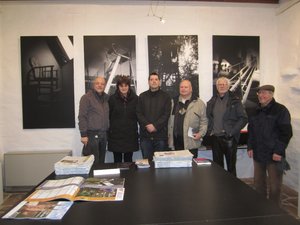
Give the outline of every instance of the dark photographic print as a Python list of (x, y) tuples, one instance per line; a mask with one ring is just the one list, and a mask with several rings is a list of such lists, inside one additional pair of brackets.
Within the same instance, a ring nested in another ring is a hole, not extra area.
[(179, 84), (181, 80), (186, 79), (190, 80), (192, 84), (193, 88), (193, 92), (197, 97), (199, 96), (198, 67), (198, 39), (196, 35), (173, 35), (171, 36), (148, 36), (148, 48), (149, 70), (149, 74), (152, 72), (156, 72), (160, 75), (161, 81), (161, 88), (169, 93), (173, 97), (179, 95)]
[(73, 36), (23, 36), (21, 39), (21, 54), (22, 88), (23, 118), (23, 129), (46, 128), (75, 128), (74, 99), (73, 59)]
[(84, 36), (84, 50), (85, 72), (85, 87), (86, 93), (92, 86), (92, 82), (96, 77), (101, 76), (105, 76), (107, 83), (105, 91), (108, 94), (113, 94), (116, 89), (116, 76), (121, 75), (129, 76), (131, 79), (131, 86), (132, 90), (136, 91), (136, 59), (135, 36)]
[(256, 89), (259, 85), (260, 76), (259, 67), (259, 36), (213, 36), (213, 86), (214, 94), (216, 93), (216, 89), (215, 82), (218, 77), (224, 76), (230, 79), (231, 83), (230, 90), (235, 93), (241, 98), (242, 102), (245, 106), (248, 115), (255, 109), (257, 101)]

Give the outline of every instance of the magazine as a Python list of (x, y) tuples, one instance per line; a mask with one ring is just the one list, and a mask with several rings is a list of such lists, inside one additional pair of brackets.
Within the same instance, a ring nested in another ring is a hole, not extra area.
[(38, 201), (42, 202), (60, 199), (66, 199), (72, 201), (118, 201), (123, 200), (125, 190), (124, 185), (125, 178), (99, 178), (93, 177), (85, 179), (82, 177), (72, 177), (64, 179), (56, 180), (47, 180), (40, 185), (36, 189), (30, 196), (26, 198), (26, 201)]
[(71, 206), (72, 206), (73, 202), (65, 201), (40, 202), (30, 202), (22, 201), (15, 207), (2, 217), (4, 219), (41, 219), (60, 220), (64, 216)]
[(198, 165), (211, 165), (211, 161), (205, 158), (193, 158), (193, 161)]

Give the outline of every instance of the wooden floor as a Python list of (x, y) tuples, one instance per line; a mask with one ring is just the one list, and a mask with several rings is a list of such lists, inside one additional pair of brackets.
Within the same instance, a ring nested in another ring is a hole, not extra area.
[[(300, 217), (298, 217), (298, 192), (297, 192), (290, 188), (284, 185), (282, 186), (281, 201), (281, 207), (291, 215), (300, 221)], [(250, 179), (240, 179), (245, 183), (253, 188), (253, 178), (248, 178)]]
[[(298, 193), (290, 188), (286, 186), (283, 186), (282, 193), (281, 202), (282, 208), (288, 212), (291, 215), (300, 221), (300, 219), (297, 215), (298, 211)], [(2, 205), (0, 205), (0, 216), (4, 215), (4, 214), (19, 202), (24, 199), (24, 198), (27, 193), (25, 192), (13, 192), (11, 193), (4, 193), (4, 201)], [(252, 187), (253, 187), (253, 179), (242, 179), (243, 182)]]

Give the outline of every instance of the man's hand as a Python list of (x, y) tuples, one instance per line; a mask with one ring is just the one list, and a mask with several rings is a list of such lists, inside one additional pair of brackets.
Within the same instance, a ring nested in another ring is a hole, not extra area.
[(200, 132), (196, 133), (193, 133), (193, 139), (196, 140), (200, 140), (202, 136)]
[(253, 150), (251, 149), (247, 151), (249, 158), (253, 158)]
[(86, 146), (88, 142), (88, 137), (81, 137), (81, 142)]
[(281, 161), (282, 157), (282, 156), (275, 153), (273, 153), (272, 157), (273, 161)]
[(152, 133), (157, 131), (153, 124), (149, 124), (145, 126), (147, 127), (146, 128), (149, 133)]

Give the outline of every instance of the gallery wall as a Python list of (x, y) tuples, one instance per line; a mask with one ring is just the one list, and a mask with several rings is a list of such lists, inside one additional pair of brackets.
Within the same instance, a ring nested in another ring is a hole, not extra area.
[[(0, 76), (0, 153), (12, 151), (43, 150), (52, 150), (71, 149), (75, 155), (79, 155), (82, 147), (78, 130), (77, 120), (79, 101), (85, 90), (84, 80), (83, 35), (136, 35), (136, 54), (137, 90), (138, 94), (148, 89), (147, 81), (148, 73), (147, 35), (198, 35), (199, 63), (199, 95), (205, 102), (212, 96), (212, 35), (219, 35), (260, 36), (260, 82), (273, 84), (280, 87), (284, 85), (279, 78), (278, 59), (278, 24), (277, 5), (265, 4), (205, 3), (174, 3), (170, 2), (164, 8), (165, 24), (160, 23), (159, 19), (148, 14), (150, 5), (114, 5), (80, 4), (55, 4), (45, 3), (41, 4), (1, 3), (0, 7), (0, 55), (1, 59)], [(76, 128), (62, 129), (22, 129), (22, 100), (21, 81), (20, 36), (54, 36), (56, 35), (72, 35), (74, 39), (74, 96)], [(163, 9), (158, 6), (158, 15)], [(283, 24), (279, 31), (287, 26)], [(294, 27), (299, 26), (299, 22)]]
[(287, 159), (292, 167), (291, 171), (288, 171), (284, 179), (284, 183), (295, 189), (298, 187), (300, 154), (299, 148), (300, 144), (300, 84), (300, 32), (299, 28), (300, 24), (300, 5), (299, 1), (294, 1), (292, 0), (280, 6), (276, 11), (278, 26), (278, 50), (279, 64), (278, 83), (276, 89), (276, 100), (284, 104), (290, 111), (292, 118), (293, 136), (287, 149)]

